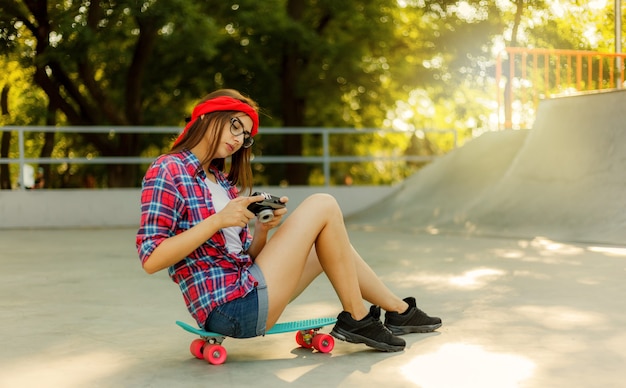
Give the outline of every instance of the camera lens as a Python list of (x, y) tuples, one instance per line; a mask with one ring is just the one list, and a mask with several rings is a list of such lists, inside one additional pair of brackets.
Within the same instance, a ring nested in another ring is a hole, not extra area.
[(274, 217), (273, 210), (269, 209), (263, 209), (265, 210), (261, 210), (258, 215), (258, 218), (261, 223), (265, 223), (271, 221)]

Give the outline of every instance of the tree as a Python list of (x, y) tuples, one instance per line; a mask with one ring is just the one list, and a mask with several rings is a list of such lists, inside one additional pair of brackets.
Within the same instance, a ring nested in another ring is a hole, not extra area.
[[(512, 27), (523, 30), (526, 44), (539, 44), (560, 36), (564, 25), (574, 20), (551, 17), (544, 1), (508, 2), (433, 0), (315, 0), (165, 1), (107, 0), (50, 2), (45, 0), (0, 0), (0, 49), (4, 55), (19, 59), (24, 74), (32, 74), (34, 84), (45, 93), (47, 102), (38, 101), (38, 114), (30, 116), (28, 124), (111, 125), (181, 125), (195, 102), (212, 89), (226, 87), (238, 89), (258, 100), (263, 108), (262, 126), (383, 128), (400, 127), (409, 130), (429, 127), (460, 130), (488, 126), (494, 97), (492, 48)], [(115, 137), (87, 132), (44, 140), (40, 144), (44, 154), (72, 152), (79, 155), (89, 152), (101, 156), (146, 155), (166, 151), (172, 138), (156, 135), (119, 134)], [(335, 145), (347, 153), (372, 154), (379, 148), (395, 148), (392, 152), (435, 152), (446, 147), (427, 137), (384, 140), (376, 136), (363, 136), (362, 141)], [(264, 139), (255, 145), (255, 154), (314, 154), (320, 146), (318, 138), (299, 135)], [(138, 166), (81, 167), (107, 177), (102, 187), (136, 186), (141, 176)], [(263, 173), (269, 183), (284, 180), (291, 184), (307, 184), (315, 173), (315, 167), (289, 166)], [(372, 166), (356, 168), (355, 175), (365, 177), (381, 173)], [(69, 177), (57, 185), (71, 186)]]
[[(166, 56), (169, 64), (176, 64), (180, 70), (167, 79), (168, 86), (192, 72), (185, 62), (194, 57), (206, 58), (214, 53), (213, 41), (198, 45), (186, 38), (189, 34), (193, 36), (214, 35), (214, 26), (202, 17), (202, 13), (191, 3), (184, 1), (159, 2), (157, 7), (148, 2), (124, 1), (55, 2), (28, 0), (18, 2), (3, 0), (0, 4), (0, 21), (4, 53), (19, 51), (22, 55), (22, 67), (34, 69), (33, 82), (47, 94), (49, 113), (42, 116), (38, 124), (59, 122), (74, 125), (125, 125), (158, 124), (164, 119), (163, 105), (172, 105), (167, 114), (179, 112), (177, 117), (182, 118), (189, 94), (179, 93), (173, 88), (164, 92), (163, 82), (153, 82), (167, 73), (158, 59)], [(86, 131), (79, 136), (83, 148), (93, 146), (101, 156), (138, 155), (145, 146), (156, 139), (142, 139), (136, 134), (122, 134), (114, 138)], [(111, 165), (108, 174), (108, 187), (133, 186), (137, 183), (139, 166), (127, 166)], [(173, 24), (180, 30), (179, 34), (171, 34)], [(175, 52), (169, 52), (169, 47), (179, 47)]]
[[(34, 68), (36, 84), (48, 95), (51, 115), (61, 114), (57, 122), (75, 125), (103, 125), (178, 124), (192, 103), (207, 91), (219, 87), (234, 87), (255, 96), (268, 111), (271, 124), (290, 126), (316, 125), (339, 126), (379, 125), (380, 120), (372, 120), (394, 102), (388, 83), (380, 81), (387, 76), (392, 47), (384, 43), (392, 39), (398, 25), (394, 21), (395, 2), (379, 0), (373, 2), (345, 1), (340, 4), (334, 1), (268, 1), (260, 5), (252, 1), (230, 2), (224, 1), (191, 3), (180, 0), (169, 2), (104, 1), (51, 3), (40, 1), (9, 2), (2, 0), (1, 6), (5, 42), (20, 41), (22, 46), (6, 45), (3, 50), (18, 49), (25, 53), (23, 67)], [(125, 134), (112, 139), (100, 134), (84, 133), (74, 145), (93, 146), (101, 156), (136, 155), (157, 138), (141, 139), (136, 135)], [(137, 170), (126, 166), (110, 166), (108, 186), (133, 185), (137, 179)], [(303, 146), (301, 136), (285, 139), (283, 153), (301, 155)], [(307, 175), (297, 167), (287, 171), (290, 183), (306, 183)], [(28, 38), (34, 39), (35, 45), (24, 46)]]

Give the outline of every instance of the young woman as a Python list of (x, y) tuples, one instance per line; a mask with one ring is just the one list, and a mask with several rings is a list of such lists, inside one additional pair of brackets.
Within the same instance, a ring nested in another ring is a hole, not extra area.
[[(274, 210), (274, 218), (266, 223), (256, 222), (253, 237), (247, 225), (255, 216), (247, 207), (252, 203), (262, 200), (264, 196), (239, 196), (239, 193), (250, 193), (252, 188), (251, 147), (259, 126), (257, 103), (233, 90), (225, 89), (209, 94), (194, 109), (190, 120), (168, 154), (160, 156), (145, 173), (141, 197), (141, 220), (136, 242), (143, 269), (150, 274), (167, 268), (170, 276), (180, 287), (188, 309), (201, 328), (229, 336), (242, 338), (262, 335), (275, 324), (289, 302), (298, 295), (322, 272), (329, 278), (343, 307), (331, 334), (341, 340), (364, 344), (382, 351), (399, 351), (405, 348), (405, 341), (396, 335), (413, 332), (430, 332), (441, 326), (441, 320), (427, 315), (416, 307), (414, 297), (401, 299), (387, 288), (351, 245), (343, 220), (343, 215), (335, 199), (330, 195), (316, 194), (307, 198), (286, 218), (287, 208)], [(386, 311), (385, 324), (380, 321), (380, 307)], [(224, 172), (227, 158), (231, 158), (228, 175)], [(267, 232), (277, 227), (270, 240)], [(368, 310), (363, 299), (373, 304)], [(281, 201), (286, 204), (288, 199), (282, 196)]]

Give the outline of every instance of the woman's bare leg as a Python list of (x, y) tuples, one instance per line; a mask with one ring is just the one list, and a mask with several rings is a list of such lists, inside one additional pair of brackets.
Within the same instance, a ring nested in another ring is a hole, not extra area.
[(308, 257), (314, 245), (321, 266), (334, 288), (345, 311), (349, 312), (353, 318), (359, 320), (367, 315), (368, 311), (364, 304), (359, 285), (357, 266), (353, 257), (353, 252), (343, 220), (343, 215), (335, 199), (331, 196), (323, 194), (316, 194), (305, 199), (276, 231), (255, 260), (261, 269), (267, 282), (269, 305), (267, 328), (272, 327), (278, 319), (296, 291), (304, 274)]
[(357, 268), (357, 273), (361, 292), (364, 299), (373, 304), (379, 306), (386, 311), (403, 313), (409, 306), (406, 302), (392, 292), (382, 281), (366, 262), (362, 258), (356, 250), (352, 248), (354, 258)]
[(291, 298), (290, 302), (294, 300), (316, 279), (323, 271), (316, 252), (315, 247), (312, 247), (307, 258), (302, 276), (299, 280), (298, 284), (294, 293)]
[[(384, 310), (402, 313), (409, 307), (408, 304), (396, 295), (385, 285), (371, 268), (362, 258), (356, 250), (352, 246), (352, 256), (357, 268), (357, 274), (360, 290), (362, 295), (365, 300), (384, 309)], [(306, 264), (303, 273), (294, 293), (292, 300), (296, 298), (323, 271), (318, 259), (315, 248), (312, 248), (308, 256)]]

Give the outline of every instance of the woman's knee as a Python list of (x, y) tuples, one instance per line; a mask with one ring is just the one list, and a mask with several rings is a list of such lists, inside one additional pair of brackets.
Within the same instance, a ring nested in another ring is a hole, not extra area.
[(308, 207), (312, 209), (319, 214), (335, 215), (339, 215), (343, 216), (341, 209), (335, 197), (329, 194), (325, 193), (318, 193), (308, 196), (303, 203)]
[(336, 199), (332, 195), (324, 193), (316, 193), (305, 198), (298, 206), (293, 213), (287, 220), (288, 223), (290, 220), (297, 220), (304, 221), (301, 217), (305, 217), (306, 220), (311, 223), (323, 225), (334, 219), (343, 220), (343, 214)]

